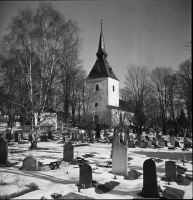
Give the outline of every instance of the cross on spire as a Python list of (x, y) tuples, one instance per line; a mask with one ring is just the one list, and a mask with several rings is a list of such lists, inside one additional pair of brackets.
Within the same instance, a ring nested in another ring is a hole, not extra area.
[(103, 32), (102, 27), (103, 29), (103, 22), (101, 18), (101, 24), (100, 22), (101, 28), (100, 36), (99, 40), (99, 44), (97, 54), (98, 59), (101, 60), (103, 60), (106, 56), (107, 58), (107, 54), (105, 49), (105, 45), (104, 41)]

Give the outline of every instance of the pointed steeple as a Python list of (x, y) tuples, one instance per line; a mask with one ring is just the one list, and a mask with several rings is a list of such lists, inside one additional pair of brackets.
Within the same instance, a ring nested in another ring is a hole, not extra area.
[(102, 60), (106, 59), (106, 58), (108, 54), (106, 53), (104, 40), (103, 31), (103, 23), (101, 18), (101, 29), (99, 41), (99, 44), (97, 53), (96, 53), (98, 60)]
[(106, 58), (108, 54), (106, 53), (104, 39), (103, 35), (102, 26), (103, 24), (101, 19), (101, 30), (100, 34), (98, 50), (96, 54), (97, 55), (97, 59), (94, 65), (87, 78), (86, 78), (87, 80), (92, 79), (105, 78), (109, 77), (113, 79), (118, 80), (108, 62)]

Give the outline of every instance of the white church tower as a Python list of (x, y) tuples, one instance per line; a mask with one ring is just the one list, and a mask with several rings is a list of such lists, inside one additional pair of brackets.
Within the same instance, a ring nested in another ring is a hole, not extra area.
[(92, 85), (94, 91), (93, 91), (95, 98), (95, 102), (92, 103), (89, 108), (89, 111), (94, 114), (94, 113), (98, 115), (99, 117), (99, 123), (109, 122), (110, 112), (111, 112), (109, 108), (110, 107), (119, 107), (119, 81), (115, 75), (107, 60), (107, 58), (108, 54), (106, 53), (104, 40), (102, 22), (101, 23), (101, 30), (100, 34), (98, 50), (96, 54), (97, 58), (95, 63), (87, 78), (86, 79), (86, 84), (88, 85)]

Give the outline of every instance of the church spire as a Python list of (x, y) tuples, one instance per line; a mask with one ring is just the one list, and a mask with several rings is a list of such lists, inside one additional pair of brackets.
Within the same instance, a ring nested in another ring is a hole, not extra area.
[(101, 26), (101, 29), (99, 41), (99, 44), (97, 53), (96, 53), (98, 60), (103, 60), (107, 57), (107, 53), (106, 53), (104, 40), (103, 31), (103, 23), (101, 18), (101, 24), (100, 22)]

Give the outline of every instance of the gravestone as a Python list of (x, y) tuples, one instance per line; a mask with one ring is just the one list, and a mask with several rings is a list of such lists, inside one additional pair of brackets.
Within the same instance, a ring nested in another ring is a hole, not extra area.
[(75, 134), (76, 133), (72, 132), (72, 140), (75, 140)]
[(120, 138), (118, 134), (115, 134), (112, 138), (112, 146), (111, 155), (113, 155), (114, 148), (115, 146), (120, 144)]
[(46, 135), (40, 135), (40, 140), (43, 142), (48, 141), (48, 136)]
[(175, 144), (175, 137), (173, 136), (171, 137), (170, 138), (170, 143), (173, 147)]
[(180, 147), (179, 141), (176, 140), (175, 143), (175, 147)]
[(63, 153), (63, 160), (67, 162), (72, 162), (74, 159), (74, 149), (73, 145), (69, 142), (70, 143), (66, 143), (64, 146)]
[(165, 139), (164, 141), (166, 148), (167, 146), (167, 139)]
[(96, 133), (96, 138), (100, 139), (100, 126), (101, 125), (97, 124)]
[(52, 140), (53, 139), (52, 135), (52, 131), (48, 131), (48, 139)]
[(113, 152), (112, 161), (112, 173), (118, 175), (123, 175), (123, 176), (127, 175), (127, 147), (123, 146), (125, 145), (120, 144), (113, 147), (114, 148)]
[(80, 186), (83, 185), (86, 187), (84, 188), (91, 188), (92, 186), (92, 170), (91, 166), (85, 163), (82, 165), (80, 165), (79, 178), (79, 184)]
[(148, 147), (152, 147), (152, 141), (150, 140), (146, 141), (148, 142)]
[(0, 141), (0, 164), (6, 165), (7, 161), (8, 153), (8, 144), (6, 140), (3, 139), (5, 138), (1, 138)]
[(23, 140), (23, 131), (21, 131), (21, 140)]
[(29, 140), (31, 143), (32, 139), (32, 134), (29, 133)]
[(157, 178), (156, 167), (155, 163), (152, 159), (148, 159), (144, 161), (143, 168), (143, 186), (142, 191), (139, 195), (144, 197), (153, 198), (159, 198), (159, 191), (157, 182)]
[(141, 135), (141, 142), (144, 141), (142, 142), (146, 141), (145, 135)]
[(176, 181), (176, 175), (177, 177), (176, 172), (176, 163), (173, 161), (166, 161), (165, 163), (165, 167), (166, 181), (170, 181), (171, 182)]
[(12, 140), (13, 138), (12, 134), (11, 133), (7, 133), (6, 136), (7, 141), (8, 140)]
[(16, 142), (18, 142), (18, 137), (19, 133), (17, 132), (14, 133), (15, 141)]
[(128, 143), (128, 147), (131, 148), (135, 147), (134, 146), (134, 141), (132, 140), (131, 139)]
[(142, 148), (146, 148), (148, 146), (148, 142), (142, 141), (141, 142), (141, 146)]
[(38, 170), (38, 160), (33, 156), (27, 156), (23, 161), (22, 171), (23, 170), (35, 171)]
[(78, 131), (79, 130), (75, 129), (75, 139), (77, 142), (78, 138)]
[(65, 138), (65, 142), (66, 144), (70, 142), (69, 141), (72, 139), (70, 138)]

